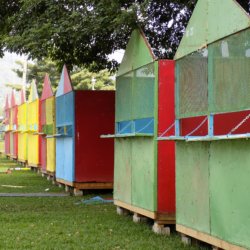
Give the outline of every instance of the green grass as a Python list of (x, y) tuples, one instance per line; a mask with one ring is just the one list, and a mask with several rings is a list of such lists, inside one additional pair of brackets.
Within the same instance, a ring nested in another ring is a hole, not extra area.
[[(41, 174), (38, 174), (31, 171), (14, 171), (10, 174), (0, 174), (0, 193), (28, 193), (41, 192), (45, 192), (46, 189), (48, 193), (49, 192), (63, 192), (63, 189), (54, 185), (53, 186), (51, 181), (47, 181), (46, 179), (41, 177)], [(1, 185), (3, 185), (10, 186), (8, 185), (16, 186), (20, 186), (23, 188), (19, 188), (7, 187)]]
[[(4, 197), (0, 197), (0, 249), (104, 249), (140, 249), (189, 250), (194, 250), (199, 248), (197, 247), (184, 246), (181, 242), (180, 238), (176, 233), (169, 236), (156, 235), (151, 231), (151, 227), (146, 223), (138, 224), (132, 223), (132, 216), (120, 216), (116, 214), (116, 210), (113, 204), (86, 205), (80, 202), (83, 199), (89, 198), (95, 194), (82, 197), (44, 197), (40, 198), (30, 197), (22, 198)], [(0, 184), (7, 183), (10, 185), (23, 185), (29, 187), (22, 190), (22, 192), (39, 192), (49, 187), (50, 191), (61, 192), (63, 190), (51, 185), (48, 181), (32, 171), (18, 171), (8, 175), (0, 174)], [(13, 192), (13, 189), (0, 188), (0, 192)], [(0, 167), (9, 162), (3, 159), (0, 159)]]

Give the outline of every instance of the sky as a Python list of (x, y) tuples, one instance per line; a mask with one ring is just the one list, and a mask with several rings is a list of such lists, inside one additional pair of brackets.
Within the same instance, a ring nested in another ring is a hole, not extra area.
[(15, 61), (20, 60), (25, 60), (25, 58), (24, 56), (20, 56), (6, 52), (3, 58), (0, 58), (0, 107), (3, 107), (5, 103), (5, 100), (6, 94), (11, 92), (11, 90), (10, 88), (5, 86), (5, 84), (20, 84), (22, 83), (22, 79), (17, 77), (17, 75), (11, 70), (14, 68), (18, 67), (15, 63)]

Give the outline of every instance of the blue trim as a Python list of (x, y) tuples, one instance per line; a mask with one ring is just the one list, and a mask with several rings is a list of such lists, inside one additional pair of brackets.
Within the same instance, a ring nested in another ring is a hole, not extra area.
[(213, 137), (214, 135), (214, 115), (212, 114), (211, 113), (208, 117), (208, 135), (209, 137)]
[(139, 119), (134, 120), (135, 129), (135, 133), (139, 133), (137, 134), (144, 133), (142, 134), (152, 133), (153, 135), (154, 131), (154, 119), (152, 116), (151, 118), (147, 118)]
[(150, 118), (145, 118), (139, 119), (116, 122), (115, 126), (116, 130), (116, 135), (131, 134), (154, 134), (154, 118), (152, 117), (148, 117)]
[(132, 128), (133, 121), (129, 120), (128, 121), (124, 121), (118, 122), (116, 124), (116, 134), (125, 134), (132, 133), (133, 129)]
[(58, 97), (64, 94), (64, 68), (61, 73), (60, 82), (59, 80), (58, 88), (56, 93), (56, 97)]
[(180, 121), (181, 120), (177, 119), (175, 121), (175, 136), (179, 137), (180, 135)]

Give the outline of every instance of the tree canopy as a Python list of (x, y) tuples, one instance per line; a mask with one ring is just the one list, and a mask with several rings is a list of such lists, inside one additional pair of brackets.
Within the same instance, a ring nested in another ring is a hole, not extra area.
[[(75, 66), (71, 72), (71, 76), (72, 84), (75, 90), (80, 90), (84, 89), (85, 90), (89, 89), (102, 90), (113, 90), (115, 87), (115, 83), (114, 78), (107, 69), (102, 70), (97, 72), (92, 72), (87, 69), (82, 69)], [(46, 73), (48, 73), (50, 78), (53, 91), (56, 91), (60, 78), (61, 68), (58, 68), (58, 64), (49, 59), (45, 59), (40, 61), (35, 59), (34, 63), (28, 63), (27, 72), (27, 83), (30, 84), (34, 79), (36, 82), (39, 95), (41, 95), (43, 87), (43, 83), (44, 79)], [(23, 63), (17, 60), (16, 66), (13, 70), (17, 75), (18, 77), (23, 78)], [(10, 85), (8, 86), (20, 91), (20, 86)]]
[[(58, 61), (61, 67), (65, 62), (70, 70), (74, 65), (87, 67), (96, 70), (107, 68), (115, 70), (119, 64), (116, 61), (108, 59), (108, 55), (112, 53), (116, 50), (125, 48), (131, 32), (135, 27), (140, 26), (144, 31), (151, 45), (156, 56), (160, 58), (172, 58), (174, 55), (197, 0), (52, 0), (14, 0), (10, 1), (2, 1), (1, 5), (0, 14), (1, 21), (0, 26), (0, 53), (5, 49), (11, 52), (28, 54), (30, 58), (39, 60), (50, 57), (54, 61)], [(249, 12), (250, 0), (238, 0), (239, 3)]]

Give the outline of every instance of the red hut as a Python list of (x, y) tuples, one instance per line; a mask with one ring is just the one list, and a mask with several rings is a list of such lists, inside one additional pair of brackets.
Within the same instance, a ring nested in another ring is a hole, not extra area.
[(109, 189), (113, 187), (114, 142), (110, 140), (104, 140), (100, 138), (101, 134), (114, 132), (115, 95), (114, 91), (87, 91), (81, 90), (73, 91), (70, 79), (66, 67), (64, 67), (56, 95), (56, 178), (57, 182), (73, 187), (76, 195), (82, 193), (77, 191), (84, 189)]

